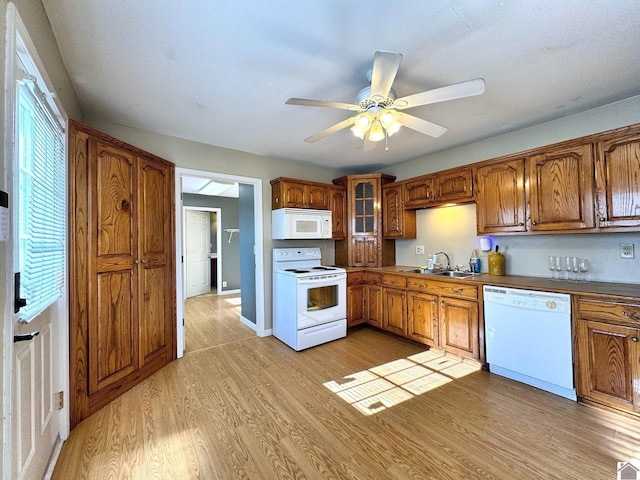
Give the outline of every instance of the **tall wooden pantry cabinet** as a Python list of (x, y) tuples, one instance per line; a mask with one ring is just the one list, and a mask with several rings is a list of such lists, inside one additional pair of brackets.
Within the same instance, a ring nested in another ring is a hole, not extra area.
[(69, 137), (70, 322), (70, 406), (72, 427), (174, 359), (176, 350), (175, 313), (174, 164), (78, 123), (71, 121)]

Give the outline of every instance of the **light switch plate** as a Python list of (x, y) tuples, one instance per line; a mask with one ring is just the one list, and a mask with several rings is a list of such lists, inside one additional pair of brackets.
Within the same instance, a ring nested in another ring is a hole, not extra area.
[(8, 241), (9, 237), (10, 218), (8, 206), (8, 195), (5, 191), (0, 191), (0, 242)]
[(635, 255), (634, 254), (634, 244), (632, 243), (628, 243), (624, 244), (619, 244), (619, 252), (620, 258), (625, 259), (634, 259)]

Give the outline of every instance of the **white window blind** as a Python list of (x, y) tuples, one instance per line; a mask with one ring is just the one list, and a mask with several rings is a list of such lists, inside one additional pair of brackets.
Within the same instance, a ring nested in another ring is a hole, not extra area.
[(28, 322), (57, 300), (63, 294), (65, 278), (66, 208), (66, 182), (64, 132), (60, 124), (51, 113), (46, 102), (46, 94), (42, 93), (35, 82), (29, 78), (18, 82), (16, 109), (16, 153), (19, 163), (18, 184), (19, 192), (18, 267), (21, 274), (20, 296), (27, 300), (27, 305), (19, 311), (19, 321)]

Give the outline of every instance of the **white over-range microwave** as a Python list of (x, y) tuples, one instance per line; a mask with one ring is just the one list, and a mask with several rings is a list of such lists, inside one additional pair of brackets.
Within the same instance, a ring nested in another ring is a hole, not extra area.
[(332, 239), (332, 212), (329, 210), (323, 210), (292, 208), (282, 208), (280, 209), (272, 210), (272, 239)]

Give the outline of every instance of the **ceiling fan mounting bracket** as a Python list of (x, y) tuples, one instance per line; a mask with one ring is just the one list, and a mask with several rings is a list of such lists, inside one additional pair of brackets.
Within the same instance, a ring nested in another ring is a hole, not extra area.
[(371, 97), (371, 87), (369, 86), (362, 89), (357, 95), (354, 102), (359, 106), (359, 112), (361, 113), (370, 110), (375, 107), (384, 108), (389, 108), (393, 104), (397, 97), (395, 90), (391, 88), (387, 97), (385, 98), (378, 95), (374, 97)]

